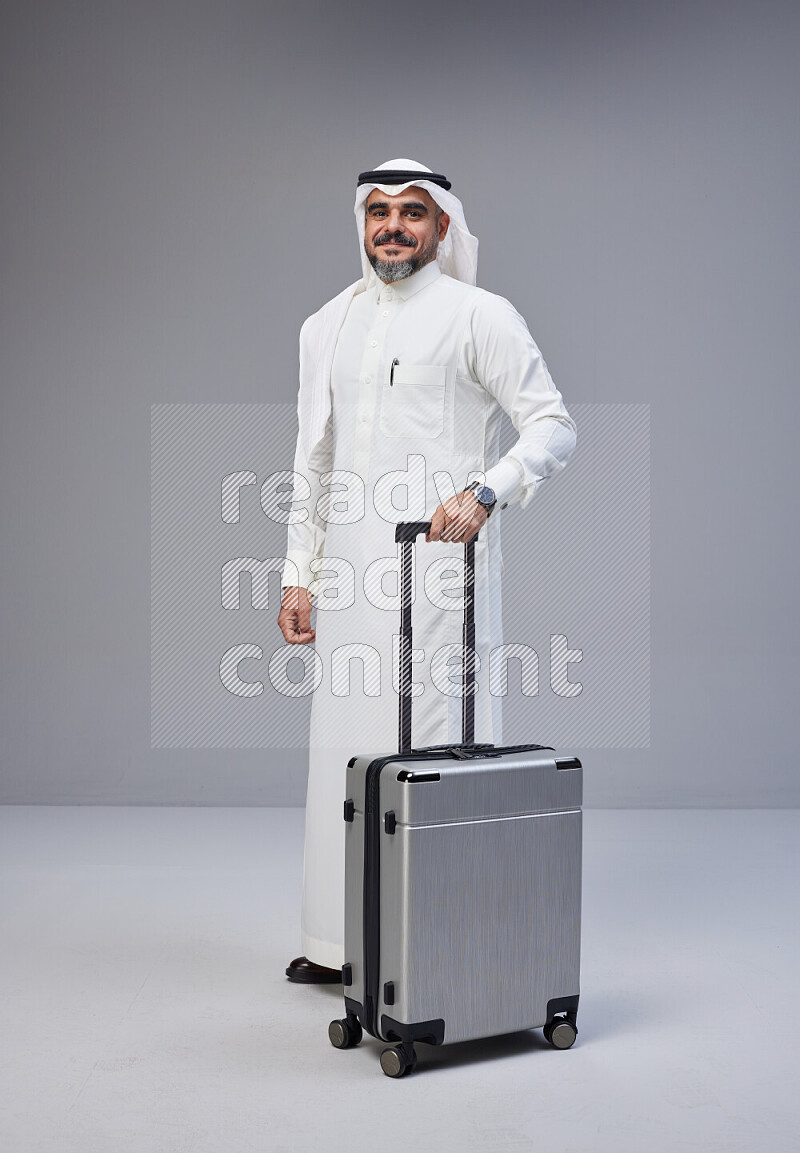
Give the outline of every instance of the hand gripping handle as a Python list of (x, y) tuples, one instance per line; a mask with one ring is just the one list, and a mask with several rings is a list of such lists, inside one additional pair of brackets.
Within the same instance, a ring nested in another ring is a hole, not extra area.
[[(411, 618), (412, 586), (412, 552), (418, 535), (429, 532), (431, 521), (417, 522), (401, 522), (396, 525), (395, 539), (401, 546), (400, 594), (401, 606), (399, 693), (399, 752), (411, 752), (412, 623)], [(462, 743), (470, 746), (474, 741), (475, 645), (474, 600), (475, 575), (474, 558), (475, 536), (465, 546), (464, 581), (464, 615), (462, 639), (465, 665), (462, 706)]]

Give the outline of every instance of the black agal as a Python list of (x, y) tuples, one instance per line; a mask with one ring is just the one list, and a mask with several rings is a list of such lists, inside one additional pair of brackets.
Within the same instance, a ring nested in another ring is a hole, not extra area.
[(369, 183), (384, 185), (395, 185), (406, 184), (410, 182), (428, 181), (438, 185), (445, 190), (451, 189), (451, 184), (444, 175), (415, 170), (405, 170), (386, 169), (382, 170), (366, 171), (359, 174), (357, 182), (357, 186)]

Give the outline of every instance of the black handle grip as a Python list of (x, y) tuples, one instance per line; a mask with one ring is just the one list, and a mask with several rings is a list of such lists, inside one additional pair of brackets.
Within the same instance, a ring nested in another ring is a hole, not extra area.
[(400, 542), (415, 541), (417, 536), (423, 533), (427, 534), (432, 526), (430, 521), (422, 522), (400, 522), (396, 525), (395, 542)]
[[(401, 566), (400, 583), (401, 605), (399, 690), (399, 752), (411, 751), (411, 692), (412, 680), (411, 665), (412, 643), (411, 608), (412, 590), (412, 551), (418, 535), (430, 532), (431, 521), (421, 522), (399, 522), (396, 526), (395, 541), (401, 543)], [(470, 747), (474, 741), (475, 644), (474, 599), (475, 571), (475, 538), (465, 543), (464, 598), (465, 607), (462, 636), (465, 658), (464, 691), (462, 702), (462, 743)]]

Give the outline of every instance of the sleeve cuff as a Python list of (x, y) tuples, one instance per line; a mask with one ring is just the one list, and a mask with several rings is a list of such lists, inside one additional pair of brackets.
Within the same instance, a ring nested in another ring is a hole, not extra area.
[(315, 576), (309, 565), (314, 558), (314, 553), (295, 550), (289, 550), (286, 555), (285, 564), (282, 572), (281, 585), (282, 589), (295, 586), (308, 589)]
[(505, 457), (485, 473), (485, 484), (494, 490), (497, 500), (497, 507), (501, 507), (518, 499), (521, 494), (524, 479), (521, 465), (512, 458)]

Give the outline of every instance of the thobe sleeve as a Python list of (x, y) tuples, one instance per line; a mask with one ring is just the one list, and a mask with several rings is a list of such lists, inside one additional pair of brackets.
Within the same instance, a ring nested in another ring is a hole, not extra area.
[(576, 436), (575, 426), (551, 377), (541, 353), (521, 316), (506, 299), (483, 292), (471, 319), (475, 377), (508, 414), (518, 434), (518, 439), (501, 460), (486, 472), (486, 483), (496, 491), (499, 506), (518, 500), (524, 508), (540, 484), (565, 466), (575, 446)]
[(286, 559), (281, 580), (282, 588), (297, 586), (309, 589), (315, 577), (310, 563), (323, 556), (326, 522), (320, 518), (317, 510), (320, 498), (327, 490), (321, 485), (321, 477), (332, 470), (332, 414), (328, 419), (323, 439), (313, 448), (310, 458), (306, 458), (299, 434), (294, 459), (294, 471), (307, 482), (308, 487), (295, 492), (297, 510), (306, 509), (309, 516), (288, 525)]

